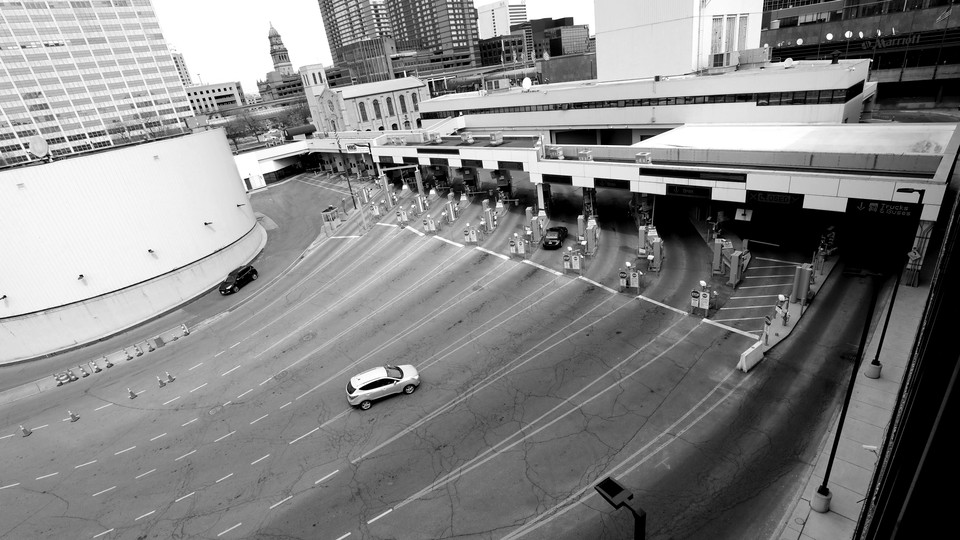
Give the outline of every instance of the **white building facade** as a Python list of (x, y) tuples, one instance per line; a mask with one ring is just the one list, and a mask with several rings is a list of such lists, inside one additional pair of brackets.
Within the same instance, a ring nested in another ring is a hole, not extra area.
[(216, 113), (224, 109), (239, 107), (247, 103), (240, 82), (226, 82), (220, 83), (190, 86), (185, 89), (191, 107), (195, 115), (208, 115)]
[(526, 0), (499, 0), (492, 3), (477, 6), (478, 17), (477, 23), (480, 39), (486, 39), (510, 34), (512, 25), (520, 24), (527, 21)]
[(415, 129), (421, 126), (420, 103), (430, 97), (426, 83), (417, 78), (409, 77), (332, 89), (326, 85), (326, 79), (322, 77), (323, 65), (303, 66), (300, 71), (313, 123), (321, 133), (329, 133), (335, 131), (390, 131)]
[(251, 260), (266, 243), (266, 233), (256, 220), (222, 130), (211, 130), (74, 158), (0, 171), (0, 253), (0, 322), (0, 363), (36, 357), (105, 337), (151, 318), (209, 291), (232, 269)]
[(171, 54), (179, 77), (184, 87), (190, 86), (193, 84), (192, 79), (186, 64), (183, 54), (174, 50)]
[(762, 0), (715, 0), (709, 3), (698, 0), (646, 0), (642, 2), (626, 0), (595, 2), (597, 49), (597, 71), (599, 80), (616, 80), (688, 74), (719, 66), (717, 62), (724, 59), (736, 66), (736, 58), (731, 53), (760, 47)]
[(170, 51), (161, 33), (159, 23), (149, 0), (132, 2), (5, 2), (0, 19), (0, 168), (31, 160), (27, 150), (30, 137), (39, 136), (46, 140), (53, 158), (183, 132), (184, 119), (193, 115)]

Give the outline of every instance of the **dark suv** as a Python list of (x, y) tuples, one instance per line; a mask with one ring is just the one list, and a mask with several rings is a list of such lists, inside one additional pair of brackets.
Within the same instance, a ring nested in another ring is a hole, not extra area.
[(255, 268), (250, 265), (246, 265), (240, 267), (229, 273), (223, 282), (219, 285), (219, 292), (223, 295), (234, 293), (249, 282), (258, 278), (258, 274)]

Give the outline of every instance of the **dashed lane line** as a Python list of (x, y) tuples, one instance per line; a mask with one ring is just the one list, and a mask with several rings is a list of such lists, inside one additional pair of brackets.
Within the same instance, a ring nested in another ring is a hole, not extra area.
[(279, 407), (279, 410), (281, 410), (286, 407), (292, 404), (292, 402), (287, 402), (287, 403)]
[[(188, 369), (188, 371), (191, 371), (203, 365), (203, 362), (201, 362), (196, 365)], [(221, 355), (222, 353), (222, 352), (220, 353)], [(226, 351), (222, 351), (224, 352)]]
[(291, 499), (293, 496), (291, 495), (278, 502), (274, 504), (269, 507), (269, 511), (275, 508), (285, 502)]
[(180, 399), (181, 396), (177, 396), (163, 403), (164, 406), (169, 404), (179, 399)]
[(368, 525), (380, 519), (393, 511), (392, 507), (381, 514), (375, 517), (368, 521), (367, 522)]
[(198, 419), (198, 418), (195, 418), (181, 425), (181, 427), (185, 427), (199, 420)]
[(770, 268), (795, 268), (803, 263), (795, 263), (797, 264), (781, 265), (756, 265), (751, 269), (757, 269), (761, 268), (765, 269)]
[(195, 492), (192, 492), (179, 498), (175, 499), (174, 503), (180, 502), (181, 501), (195, 494)]
[(136, 445), (132, 446), (123, 450), (116, 452), (115, 452), (114, 456), (119, 455), (135, 449), (136, 449)]
[(225, 350), (219, 352), (213, 357), (215, 358), (225, 353), (227, 351)]
[(317, 485), (330, 478), (339, 472), (339, 470), (335, 470), (322, 478), (314, 482), (314, 485)]
[(745, 321), (760, 320), (764, 320), (766, 317), (752, 317), (748, 318), (742, 318), (720, 319), (713, 319), (714, 322), (730, 322)]
[(352, 239), (361, 238), (361, 236), (359, 235), (345, 235), (341, 236), (332, 236), (329, 238), (334, 239)]
[(268, 458), (272, 454), (268, 454), (252, 462), (251, 463), (250, 465), (252, 466)]
[(13, 437), (15, 434), (12, 433), (7, 435), (1, 436), (0, 435), (0, 440), (11, 437)]
[(437, 239), (457, 247), (462, 249), (465, 245), (448, 239), (441, 236), (435, 236), (433, 237)]
[(139, 520), (147, 517), (155, 513), (156, 511), (154, 510), (135, 518), (135, 521), (139, 521)]
[(350, 534), (352, 533), (348, 532), (347, 533), (337, 538), (336, 540), (343, 540), (352, 535)]
[(774, 278), (778, 278), (795, 277), (791, 274), (785, 274), (781, 275), (770, 275), (748, 276), (743, 276), (743, 279), (759, 279)]
[(729, 310), (757, 309), (768, 309), (777, 306), (775, 305), (759, 305), (755, 306), (741, 306), (727, 307), (719, 308), (718, 311)]
[(758, 337), (756, 334), (745, 331), (738, 329), (732, 327), (715, 321), (710, 319), (702, 319), (706, 323), (710, 324), (728, 331), (736, 333), (752, 339), (757, 339)]
[(93, 460), (76, 466), (73, 468), (77, 469), (82, 468), (82, 467), (96, 463), (97, 463), (98, 460)]
[(15, 483), (7, 485), (3, 486), (0, 486), (0, 490), (2, 490), (18, 486), (21, 483)]
[(320, 429), (318, 426), (310, 431), (303, 435), (287, 443), (291, 445), (314, 433)]
[(162, 437), (167, 435), (167, 433), (166, 432), (149, 439), (150, 442), (152, 442)]
[(242, 343), (240, 342), (238, 342), (233, 345), (229, 347), (230, 349), (234, 348)]
[(36, 478), (36, 480), (40, 480), (45, 479), (50, 477), (55, 476), (59, 474), (59, 472), (56, 472), (42, 476)]
[(781, 284), (774, 284), (754, 286), (742, 286), (737, 289), (743, 290), (746, 289), (757, 289), (761, 288), (780, 287), (792, 286), (792, 283), (785, 283)]
[(261, 386), (273, 380), (273, 376), (270, 377), (259, 383), (259, 386)]
[(219, 479), (214, 483), (217, 484), (233, 476), (234, 473), (231, 473)]
[(408, 229), (418, 235), (422, 237), (423, 236), (426, 234), (413, 227), (405, 227)]
[[(253, 389), (248, 389), (248, 390), (239, 395), (238, 395), (236, 399), (240, 399), (244, 396), (253, 391)], [(261, 384), (263, 384), (262, 382)]]
[(729, 300), (749, 299), (766, 298), (775, 298), (779, 296), (777, 295), (756, 295), (754, 296), (738, 296), (730, 297)]
[(264, 414), (264, 415), (250, 422), (250, 425), (252, 425), (265, 418), (270, 415), (268, 414)]
[(156, 471), (156, 469), (150, 469), (152, 470), (143, 473), (135, 477), (136, 481), (137, 480), (150, 474)]
[(106, 404), (101, 406), (93, 410), (98, 411), (105, 408), (110, 406), (114, 404), (112, 403), (108, 403)]
[(241, 526), (243, 524), (241, 523), (237, 523), (237, 524), (221, 532), (216, 536), (219, 537)]
[(223, 404), (224, 407), (231, 404), (232, 403), (234, 402), (231, 400), (229, 400)]
[(191, 393), (204, 387), (208, 385), (208, 383), (203, 383), (203, 384), (189, 391)]
[(219, 442), (225, 439), (235, 433), (237, 431), (232, 431), (216, 439), (214, 442)]
[(578, 278), (579, 279), (600, 288), (614, 294), (618, 292), (611, 288), (601, 284), (598, 282), (580, 275)]
[(221, 376), (225, 376), (238, 369), (242, 366), (240, 364), (221, 374)]
[(788, 264), (792, 265), (797, 266), (804, 264), (804, 262), (798, 262), (768, 258), (758, 257), (753, 258), (757, 260), (772, 262)]
[(111, 487), (103, 490), (93, 494), (92, 497), (97, 497), (97, 496), (108, 492), (111, 491), (117, 487), (118, 486), (113, 486)]
[(114, 529), (112, 527), (111, 529), (104, 531), (93, 536), (92, 538), (98, 538), (109, 533), (114, 531)]
[(49, 427), (49, 424), (45, 424), (40, 426), (32, 428), (32, 431), (34, 431), (48, 427)]
[(195, 453), (196, 451), (197, 450), (193, 450), (175, 459), (174, 462), (179, 461)]
[(642, 295), (638, 295), (636, 298), (649, 302), (672, 311), (679, 314), (685, 315), (689, 314), (684, 310), (682, 310), (657, 301)]
[(482, 247), (477, 246), (475, 249), (482, 252), (495, 256), (504, 260), (509, 260), (509, 256), (499, 253), (493, 251)]

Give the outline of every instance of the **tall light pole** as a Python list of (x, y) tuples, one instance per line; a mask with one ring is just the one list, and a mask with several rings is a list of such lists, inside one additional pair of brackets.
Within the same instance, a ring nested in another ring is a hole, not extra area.
[(356, 195), (354, 194), (350, 180), (350, 174), (347, 168), (345, 159), (339, 136), (339, 132), (335, 130), (334, 132), (339, 154), (345, 168), (346, 177), (348, 184), (348, 190), (350, 191), (353, 203), (355, 210), (357, 209)]
[[(879, 361), (879, 357), (893, 309), (897, 294), (901, 281), (902, 274), (906, 272), (906, 267), (912, 259), (912, 251), (905, 256), (905, 262), (902, 268), (898, 269), (890, 301), (881, 332), (875, 356), (871, 361), (868, 370), (864, 373), (871, 378), (879, 378), (882, 366)], [(903, 193), (918, 193), (918, 207), (919, 205), (917, 224), (912, 230), (912, 234), (916, 235), (923, 209), (922, 203), (925, 192), (925, 189), (903, 188), (899, 188), (896, 192)]]

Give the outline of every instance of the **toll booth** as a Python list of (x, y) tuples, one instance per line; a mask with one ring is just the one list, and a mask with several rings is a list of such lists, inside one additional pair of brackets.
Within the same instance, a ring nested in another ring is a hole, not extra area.
[(752, 256), (749, 251), (745, 249), (741, 250), (734, 249), (732, 242), (719, 238), (714, 241), (712, 268), (713, 275), (727, 275), (729, 278), (727, 284), (736, 288), (743, 279), (743, 275), (747, 269), (751, 260)]
[(591, 256), (595, 255), (599, 247), (600, 237), (600, 229), (594, 217), (590, 217), (587, 221), (587, 224), (585, 232), (586, 250), (586, 255)]

